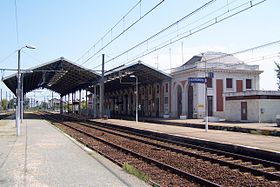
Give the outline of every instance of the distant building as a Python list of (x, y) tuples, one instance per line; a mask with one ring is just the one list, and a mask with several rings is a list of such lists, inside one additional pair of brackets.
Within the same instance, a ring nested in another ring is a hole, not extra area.
[(195, 83), (197, 80), (193, 78), (202, 78), (207, 77), (207, 91), (208, 113), (209, 116), (214, 116), (222, 118), (225, 118), (225, 99), (224, 94), (228, 92), (242, 92), (248, 90), (259, 90), (259, 75), (263, 72), (259, 70), (259, 65), (250, 65), (246, 64), (232, 55), (218, 52), (206, 52), (198, 55), (194, 56), (184, 64), (181, 66), (172, 70), (171, 74), (173, 78), (172, 81), (171, 116), (181, 118), (203, 118), (205, 115), (205, 95), (206, 89), (204, 83)]
[(52, 100), (51, 98), (48, 102), (48, 108), (54, 110), (59, 111), (60, 109), (60, 99), (54, 98)]

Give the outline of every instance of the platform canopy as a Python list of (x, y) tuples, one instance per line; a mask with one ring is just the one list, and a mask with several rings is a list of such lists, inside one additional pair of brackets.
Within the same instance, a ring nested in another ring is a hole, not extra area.
[(117, 90), (125, 89), (134, 85), (135, 85), (136, 79), (131, 75), (137, 76), (139, 85), (142, 85), (149, 84), (157, 82), (161, 82), (165, 80), (171, 80), (171, 76), (146, 64), (145, 65), (142, 61), (138, 61), (138, 62), (125, 66), (121, 66), (118, 68), (113, 69), (106, 72), (105, 77), (105, 93)]
[[(82, 67), (62, 57), (55, 60), (38, 66), (31, 69), (25, 70), (22, 71), (23, 79), (23, 92), (24, 94), (33, 90), (40, 88), (46, 88), (56, 92), (63, 96), (81, 89), (86, 89), (100, 78), (100, 75), (93, 71)], [(3, 79), (3, 81), (10, 90), (16, 95), (17, 83), (17, 74), (14, 74)]]

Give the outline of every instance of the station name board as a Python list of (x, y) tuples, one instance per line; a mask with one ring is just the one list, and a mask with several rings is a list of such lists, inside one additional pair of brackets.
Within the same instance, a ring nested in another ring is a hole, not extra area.
[(187, 80), (191, 83), (206, 83), (206, 81), (205, 77), (191, 77)]

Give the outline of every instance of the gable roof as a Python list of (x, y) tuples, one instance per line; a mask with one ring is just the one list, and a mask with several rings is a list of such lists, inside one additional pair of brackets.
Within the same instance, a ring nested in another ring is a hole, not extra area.
[[(62, 96), (80, 89), (85, 89), (100, 77), (100, 75), (93, 71), (82, 67), (62, 57), (55, 60), (41, 65), (30, 69), (27, 72), (23, 73), (23, 92), (24, 94), (33, 90), (40, 88), (46, 88), (56, 92), (62, 95)], [(18, 75), (14, 74), (3, 79), (3, 81), (10, 90), (16, 95), (17, 83), (17, 76)]]

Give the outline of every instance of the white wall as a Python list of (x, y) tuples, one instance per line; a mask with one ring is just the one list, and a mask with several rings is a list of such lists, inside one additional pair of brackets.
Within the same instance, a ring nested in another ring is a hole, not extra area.
[(280, 100), (278, 99), (251, 99), (249, 100), (230, 100), (226, 101), (225, 115), (226, 119), (226, 120), (233, 121), (241, 121), (241, 102), (247, 102), (247, 116), (248, 120), (245, 121), (248, 122), (275, 122), (276, 120), (275, 118), (277, 114), (280, 114)]
[[(216, 109), (216, 79), (223, 79), (223, 92), (236, 92), (236, 80), (243, 80), (243, 91), (247, 90), (246, 89), (246, 79), (252, 79), (252, 90), (255, 90), (259, 88), (259, 75), (255, 73), (246, 72), (241, 72), (221, 71), (217, 71), (213, 70), (214, 74), (214, 77), (212, 81), (212, 88), (207, 88), (207, 96), (213, 96), (213, 116), (219, 117), (221, 118), (225, 118), (226, 107), (225, 106), (225, 98), (224, 101), (224, 112), (217, 112)], [(195, 70), (191, 72), (182, 72), (173, 76), (171, 90), (172, 88), (171, 95), (171, 116), (177, 117), (177, 87), (179, 84), (182, 88), (183, 93), (182, 98), (182, 115), (187, 115), (188, 103), (187, 104), (188, 98), (188, 92), (187, 88), (188, 82), (185, 83), (184, 88), (181, 82), (183, 81), (187, 81), (189, 77), (204, 77), (205, 73), (203, 71)], [(205, 115), (205, 88), (204, 84), (193, 84), (194, 91), (194, 95), (193, 93), (194, 99), (193, 103), (194, 105), (194, 112), (198, 112), (197, 113), (198, 118), (203, 118)], [(226, 88), (226, 78), (232, 78), (233, 82), (233, 88)]]
[(259, 122), (259, 100), (254, 99), (252, 100), (232, 100), (226, 101), (226, 116), (226, 120), (233, 121), (243, 121), (245, 120), (241, 120), (241, 102), (247, 102), (247, 120), (244, 121), (249, 122)]
[(263, 122), (276, 122), (276, 118), (275, 118), (277, 114), (280, 114), (280, 100), (272, 99), (261, 99), (260, 101), (260, 105), (262, 109), (263, 107), (263, 113), (260, 114), (260, 120)]

